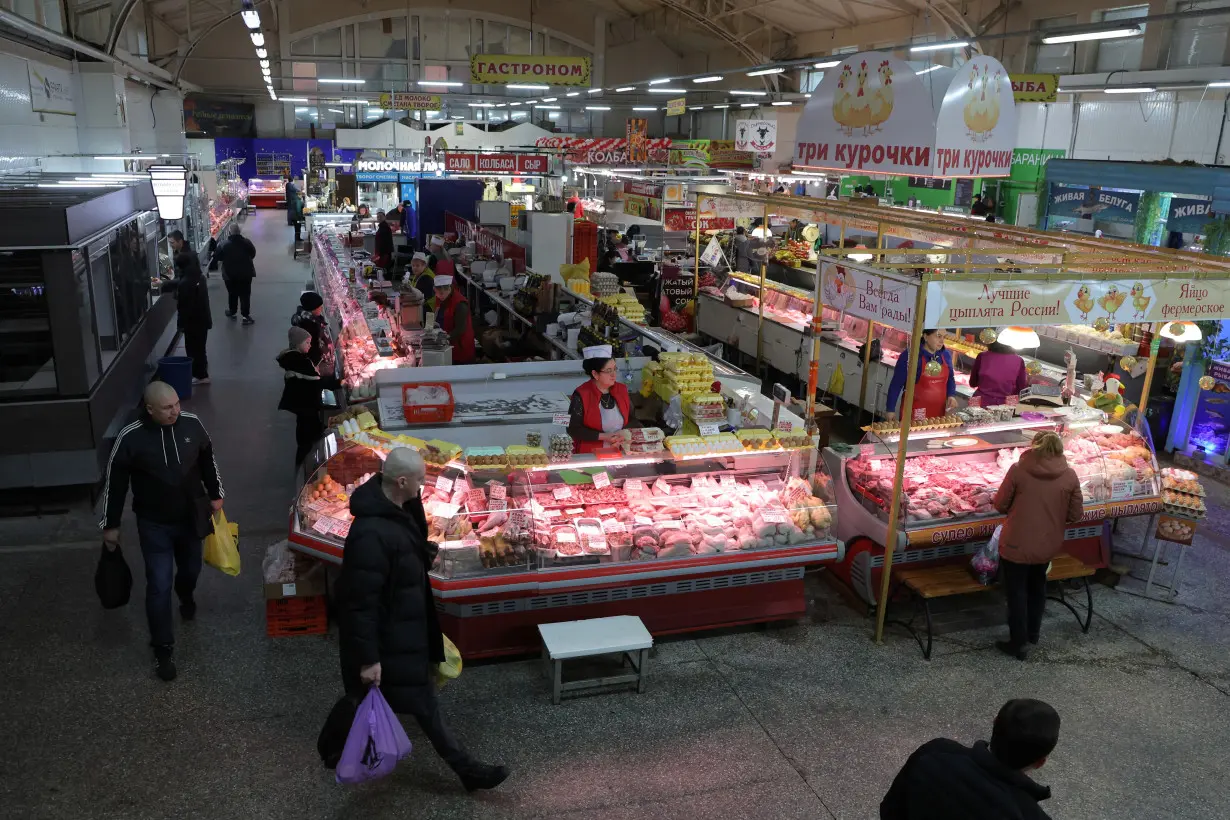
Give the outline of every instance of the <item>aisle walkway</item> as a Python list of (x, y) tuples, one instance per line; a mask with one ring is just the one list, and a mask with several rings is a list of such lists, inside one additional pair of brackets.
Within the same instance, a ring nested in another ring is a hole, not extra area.
[[(338, 690), (335, 636), (266, 639), (258, 568), (265, 546), (283, 535), (292, 491), (292, 423), (275, 409), (281, 381), (274, 361), (308, 267), (291, 259), (283, 213), (264, 211), (246, 224), (258, 248), (253, 327), (235, 326), (222, 317), (225, 294), (217, 275), (209, 281), (218, 324), (209, 341), (214, 384), (199, 390), (188, 406), (204, 418), (213, 436), (228, 492), (227, 509), (243, 528), (243, 573), (234, 579), (206, 569), (195, 623), (177, 626), (180, 679), (167, 686), (151, 675), (138, 576), (131, 605), (114, 613), (100, 610), (91, 583), (96, 551), (51, 543), (15, 554), (0, 547), (0, 724), (12, 732), (0, 765), (0, 814), (25, 820), (173, 818), (571, 818), (870, 819), (894, 772), (917, 744), (941, 734), (969, 742), (988, 736), (992, 717), (1006, 698), (1031, 695), (1053, 702), (1064, 719), (1060, 745), (1039, 778), (1056, 790), (1048, 812), (1063, 820), (1141, 819), (1221, 820), (1230, 809), (1230, 543), (1226, 488), (1210, 487), (1211, 517), (1187, 560), (1181, 606), (1143, 600), (1124, 588), (1097, 590), (1098, 619), (1084, 636), (1064, 610), (1049, 613), (1038, 653), (1024, 664), (992, 650), (999, 626), (941, 635), (933, 662), (923, 662), (912, 639), (891, 631), (882, 648), (870, 644), (870, 622), (811, 577), (811, 616), (798, 625), (660, 642), (651, 663), (648, 690), (572, 699), (553, 707), (537, 660), (473, 665), (443, 692), (444, 708), (460, 735), (479, 755), (511, 765), (514, 775), (497, 793), (467, 797), (413, 725), (414, 755), (388, 780), (358, 788), (337, 786), (315, 757), (315, 735)], [(1142, 522), (1125, 522), (1119, 538), (1135, 547)]]

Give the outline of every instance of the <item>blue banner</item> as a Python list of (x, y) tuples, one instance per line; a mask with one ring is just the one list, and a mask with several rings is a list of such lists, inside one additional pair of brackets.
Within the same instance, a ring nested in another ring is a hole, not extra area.
[(1106, 190), (1078, 188), (1051, 184), (1047, 212), (1048, 217), (1080, 219), (1092, 219), (1099, 222), (1109, 222), (1135, 224), (1140, 192), (1110, 191)]
[(389, 171), (387, 172), (357, 172), (355, 176), (356, 182), (370, 182), (375, 183), (386, 182), (397, 183), (399, 180), (399, 174), (395, 171)]
[(1167, 230), (1188, 233), (1202, 233), (1211, 219), (1211, 200), (1201, 198), (1185, 197), (1173, 197), (1170, 202), (1167, 224)]

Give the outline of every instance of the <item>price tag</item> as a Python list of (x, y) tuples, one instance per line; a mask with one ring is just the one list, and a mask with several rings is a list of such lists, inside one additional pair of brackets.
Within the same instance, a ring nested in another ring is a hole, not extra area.
[(646, 491), (646, 487), (642, 481), (638, 479), (626, 479), (624, 483), (623, 488), (626, 494), (643, 493)]
[(756, 491), (761, 492), (767, 491), (767, 486), (763, 480), (759, 479), (751, 479), (748, 483), (751, 488)]
[(601, 508), (597, 510), (598, 515), (603, 517), (608, 516), (612, 516), (617, 515), (617, 509), (608, 507), (606, 508)]
[(882, 461), (878, 459), (870, 459), (870, 465), (872, 472), (877, 472), (881, 470), (882, 466)]
[(478, 539), (471, 537), (467, 537), (460, 542), (462, 548), (477, 549), (480, 547), (480, 542)]
[(1136, 482), (1130, 479), (1112, 481), (1111, 488), (1112, 499), (1118, 500), (1119, 499), (1129, 498), (1135, 495)]
[(609, 487), (611, 484), (609, 474), (605, 472), (601, 472), (593, 475), (592, 480), (593, 486), (597, 489), (603, 489)]
[(714, 436), (719, 434), (720, 430), (720, 425), (716, 423), (698, 423), (699, 434), (702, 436)]
[(435, 486), (438, 490), (447, 493), (451, 492), (453, 488), (453, 481), (442, 475), (436, 479)]
[(671, 485), (662, 478), (658, 478), (653, 484), (653, 488), (656, 493), (663, 495), (670, 495), (672, 491)]
[(481, 489), (473, 489), (467, 493), (466, 498), (467, 507), (472, 510), (480, 510), (487, 506), (487, 499)]
[(284, 583), (282, 586), (283, 597), (294, 597), (297, 592), (297, 583)]
[(436, 517), (451, 518), (456, 516), (461, 508), (457, 505), (452, 503), (440, 502), (436, 502), (433, 507), (432, 514)]
[(570, 418), (569, 414), (560, 414), (558, 413), (553, 415), (552, 423), (555, 425), (566, 426), (570, 423)]
[(677, 520), (661, 521), (657, 525), (659, 529), (664, 531), (667, 530), (683, 529), (683, 526), (681, 522)]
[(526, 511), (521, 509), (515, 509), (510, 512), (509, 517), (509, 521), (510, 525), (522, 528), (527, 526), (528, 515)]
[(330, 532), (333, 519), (326, 517), (320, 517), (312, 524), (312, 529), (318, 533), (328, 535)]
[(736, 481), (734, 477), (728, 474), (722, 474), (719, 478), (719, 482), (720, 486), (729, 488), (736, 486)]
[(921, 422), (925, 421), (927, 417), (925, 408), (915, 408), (913, 411), (913, 421)]
[(792, 422), (788, 421), (779, 421), (776, 426), (777, 430), (785, 432), (791, 432), (793, 428)]
[(489, 503), (489, 511), (503, 511), (507, 509), (507, 503), (506, 499), (492, 499)]
[(575, 517), (579, 517), (584, 515), (584, 508), (567, 508), (564, 510), (564, 514), (570, 516)]
[(787, 516), (784, 510), (778, 509), (766, 509), (761, 512), (761, 518), (765, 523), (778, 524), (783, 524), (787, 522)]
[(970, 398), (968, 402), (968, 407), (973, 408), (981, 408), (982, 404), (982, 400), (981, 396), (975, 395)]
[(575, 534), (570, 532), (563, 531), (556, 534), (555, 538), (558, 543), (577, 543), (577, 538)]
[(1014, 395), (1006, 396), (1005, 403), (1008, 406), (1017, 406), (1019, 403), (1019, 397)]
[(551, 519), (558, 517), (561, 515), (560, 511), (557, 509), (545, 509), (541, 514), (544, 518)]
[(567, 486), (554, 488), (553, 493), (554, 499), (562, 501), (572, 498), (572, 493), (571, 488)]
[(343, 539), (347, 537), (351, 524), (349, 521), (336, 521), (336, 519), (330, 529), (332, 534)]
[(489, 498), (493, 500), (506, 499), (507, 495), (507, 486), (498, 482), (492, 482), (487, 485), (487, 490)]
[(646, 526), (652, 526), (654, 522), (651, 518), (644, 516), (635, 516), (634, 521), (637, 525)]
[(627, 531), (626, 527), (623, 522), (616, 520), (603, 523), (605, 533), (626, 533)]
[(458, 477), (453, 484), (453, 490), (457, 492), (470, 493), (471, 488), (467, 479), (463, 477)]
[(304, 507), (309, 511), (316, 512), (320, 512), (330, 506), (332, 502), (322, 499), (317, 499), (307, 503)]

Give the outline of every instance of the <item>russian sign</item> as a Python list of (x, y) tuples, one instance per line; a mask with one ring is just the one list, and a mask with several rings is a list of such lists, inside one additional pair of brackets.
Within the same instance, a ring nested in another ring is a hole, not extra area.
[[(602, 138), (553, 136), (537, 138), (535, 145), (539, 148), (563, 149), (565, 160), (577, 164), (600, 165), (623, 165), (630, 164), (627, 138)], [(667, 138), (649, 138), (646, 142), (649, 163), (665, 164), (671, 147), (671, 139)]]
[(995, 325), (1018, 325), (1091, 324), (1101, 317), (1112, 323), (1188, 321), (1230, 318), (1230, 280), (1125, 280), (1116, 281), (1016, 282), (933, 281), (928, 284), (924, 325), (928, 327), (944, 328)]
[(1190, 197), (1173, 197), (1170, 202), (1166, 230), (1187, 233), (1203, 233), (1211, 218), (1211, 209), (1212, 203), (1209, 199)]
[(1015, 181), (1036, 183), (1043, 178), (1046, 164), (1052, 158), (1063, 158), (1067, 152), (1063, 149), (1047, 149), (1015, 148), (1012, 153), (1012, 163), (1010, 173), (1010, 178)]
[[(696, 227), (696, 211), (692, 206), (685, 207), (669, 207), (665, 210), (664, 224), (666, 231), (693, 231)], [(704, 231), (713, 230), (733, 230), (735, 226), (733, 218), (701, 213), (700, 218), (700, 230)]]
[(666, 112), (667, 116), (679, 116), (684, 114), (686, 109), (686, 98), (677, 98), (679, 99), (668, 100), (666, 104)]
[(73, 80), (70, 73), (61, 69), (32, 61), (27, 61), (29, 86), (32, 111), (36, 112), (61, 114), (76, 116)]
[(623, 209), (625, 214), (658, 220), (662, 218), (662, 186), (656, 183), (632, 180), (623, 180)]
[(917, 296), (917, 284), (887, 277), (883, 273), (846, 263), (823, 262), (821, 266), (821, 302), (827, 307), (909, 332), (913, 330), (914, 318), (913, 313)]
[(422, 110), (427, 111), (439, 111), (442, 107), (442, 97), (438, 95), (402, 92), (393, 92), (380, 94), (380, 106), (385, 110), (404, 111)]
[(404, 172), (408, 173), (425, 172), (431, 173), (441, 168), (440, 163), (433, 161), (380, 159), (359, 159), (354, 164), (354, 172)]
[(540, 154), (528, 155), (519, 154), (516, 158), (517, 162), (517, 173), (529, 175), (544, 175), (548, 173), (550, 160), (549, 156)]
[(1016, 107), (1006, 69), (994, 58), (979, 55), (971, 58), (959, 68), (950, 83), (936, 118), (933, 176), (1007, 176), (1010, 172), (1017, 132)]
[(476, 171), (476, 155), (472, 153), (458, 153), (450, 152), (445, 155), (444, 165), (445, 170), (454, 173), (472, 173)]
[(1053, 103), (1057, 101), (1057, 94), (1059, 82), (1059, 74), (1011, 74), (1010, 78), (1014, 100), (1019, 103)]
[(1092, 188), (1080, 188), (1051, 184), (1046, 216), (1077, 219), (1094, 219), (1098, 221), (1131, 224), (1135, 223), (1140, 192), (1114, 191)]
[(777, 120), (757, 119), (748, 119), (736, 121), (736, 135), (734, 147), (736, 151), (748, 151), (760, 153), (769, 153), (775, 151), (777, 146)]
[(591, 58), (585, 57), (527, 55), (479, 54), (471, 57), (471, 82), (487, 84), (532, 83), (560, 86), (578, 86), (589, 85), (591, 77)]
[(795, 167), (838, 170), (858, 170), (889, 174), (930, 175), (936, 122), (930, 94), (908, 64), (885, 53), (866, 52), (849, 56), (838, 66), (826, 71), (823, 79), (806, 104), (798, 124), (793, 161)]

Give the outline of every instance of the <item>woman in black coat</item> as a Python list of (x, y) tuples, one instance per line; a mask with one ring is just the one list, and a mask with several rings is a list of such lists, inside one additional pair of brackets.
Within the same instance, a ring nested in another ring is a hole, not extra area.
[(178, 304), (177, 311), (178, 330), (182, 331), (186, 355), (192, 358), (193, 384), (209, 384), (209, 378), (206, 348), (207, 335), (212, 326), (208, 287), (202, 272), (197, 255), (189, 250), (183, 250), (175, 256), (176, 279), (173, 285)]
[(375, 266), (383, 269), (387, 272), (391, 271), (394, 249), (394, 242), (391, 224), (388, 220), (381, 218), (374, 239), (374, 249), (372, 260)]
[(325, 426), (321, 417), (322, 390), (339, 390), (341, 385), (338, 379), (331, 375), (320, 375), (308, 352), (313, 340), (309, 332), (299, 327), (291, 327), (288, 332), (289, 347), (278, 355), (277, 362), (284, 370), (284, 389), (278, 408), (291, 412), (296, 416), (296, 444), (295, 469), (299, 467), (313, 447), (323, 435)]

